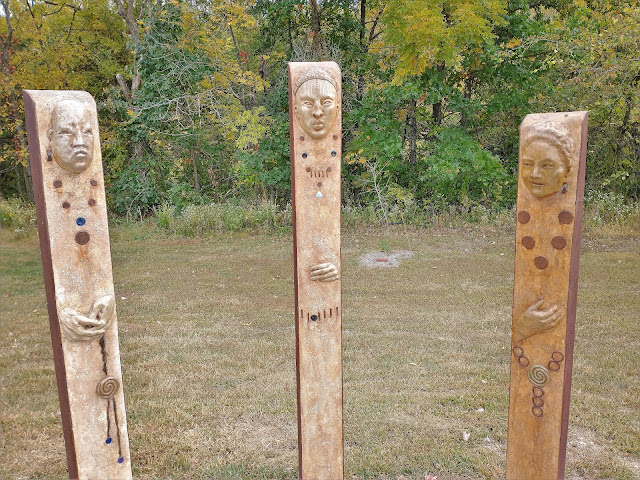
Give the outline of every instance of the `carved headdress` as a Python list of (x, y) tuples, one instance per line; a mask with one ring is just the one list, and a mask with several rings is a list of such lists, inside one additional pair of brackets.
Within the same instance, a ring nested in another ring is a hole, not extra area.
[(298, 78), (295, 84), (294, 89), (294, 94), (296, 94), (300, 87), (306, 82), (310, 80), (323, 80), (327, 81), (332, 84), (337, 91), (337, 84), (335, 80), (328, 72), (322, 69), (315, 67), (310, 69)]

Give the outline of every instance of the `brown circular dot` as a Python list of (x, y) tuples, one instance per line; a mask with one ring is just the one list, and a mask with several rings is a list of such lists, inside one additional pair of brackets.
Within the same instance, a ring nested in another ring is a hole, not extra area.
[(94, 179), (93, 178), (90, 182), (91, 186), (97, 186), (98, 182)]
[(560, 212), (558, 215), (558, 219), (561, 225), (562, 224), (570, 224), (573, 220), (573, 215), (569, 212), (565, 210), (565, 211)]
[(548, 267), (548, 261), (546, 257), (542, 256), (537, 256), (534, 260), (534, 264), (537, 268), (542, 270)]
[(307, 167), (306, 170), (307, 172), (311, 172), (312, 171), (311, 167)]
[(89, 198), (88, 205), (91, 206), (95, 206), (96, 204), (96, 200), (92, 198), (90, 200)]
[(319, 187), (323, 186), (322, 185), (322, 182), (318, 182), (317, 185)]
[(530, 236), (526, 236), (522, 238), (521, 242), (522, 244), (525, 248), (530, 250), (534, 248), (536, 243), (534, 239)]
[(332, 138), (335, 140), (339, 139), (338, 138), (338, 135), (336, 134), (334, 134)]
[(75, 238), (76, 243), (80, 245), (84, 245), (88, 243), (90, 239), (90, 235), (88, 232), (84, 231), (79, 231), (81, 232), (76, 233)]
[(326, 172), (331, 172), (332, 170), (332, 168), (331, 167), (327, 167)]
[(62, 203), (62, 208), (65, 209), (69, 209), (70, 207), (70, 203), (66, 201)]
[(529, 212), (525, 211), (522, 211), (518, 213), (517, 217), (518, 221), (522, 224), (525, 224), (529, 222), (530, 220), (530, 216)]
[(305, 139), (305, 137), (303, 136), (301, 136), (299, 137), (300, 141), (304, 141)]
[(62, 181), (60, 180), (56, 180), (53, 182), (53, 186), (56, 188), (58, 188), (62, 187)]
[(567, 243), (566, 239), (562, 236), (556, 236), (552, 239), (551, 243), (554, 249), (560, 250), (564, 249)]

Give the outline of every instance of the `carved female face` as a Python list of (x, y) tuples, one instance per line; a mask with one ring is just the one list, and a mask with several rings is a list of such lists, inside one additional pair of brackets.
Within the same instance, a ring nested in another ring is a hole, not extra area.
[(524, 150), (522, 156), (520, 169), (523, 182), (530, 192), (537, 198), (542, 198), (552, 194), (560, 190), (567, 177), (568, 169), (566, 162), (567, 160), (561, 151), (553, 145), (539, 140), (534, 140)]
[(91, 115), (83, 103), (72, 100), (65, 100), (56, 105), (52, 113), (51, 127), (48, 132), (51, 151), (57, 163), (64, 169), (72, 173), (80, 173), (89, 167), (93, 158), (94, 138), (92, 128)]
[(325, 137), (329, 132), (333, 126), (338, 112), (337, 99), (337, 93), (335, 88), (329, 81), (321, 79), (311, 79), (302, 84), (296, 94), (295, 112), (304, 131), (313, 139), (320, 139)]

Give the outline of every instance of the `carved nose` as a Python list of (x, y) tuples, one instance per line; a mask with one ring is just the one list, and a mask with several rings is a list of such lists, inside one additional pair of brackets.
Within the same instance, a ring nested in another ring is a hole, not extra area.
[(541, 173), (539, 167), (535, 166), (532, 172), (531, 176), (534, 178), (539, 178), (541, 177)]
[(322, 109), (319, 103), (318, 103), (314, 105), (314, 108), (313, 115), (317, 117), (322, 115), (323, 113)]
[(86, 143), (81, 131), (79, 130), (77, 130), (73, 136), (73, 145), (83, 145)]

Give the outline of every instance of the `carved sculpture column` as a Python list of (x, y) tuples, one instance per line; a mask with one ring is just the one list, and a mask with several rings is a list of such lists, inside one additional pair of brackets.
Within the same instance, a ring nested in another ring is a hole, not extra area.
[(521, 124), (518, 184), (514, 296), (513, 311), (507, 458), (507, 480), (556, 480), (564, 477), (576, 310), (587, 136), (587, 112), (529, 114)]
[(299, 474), (302, 480), (343, 479), (343, 465), (341, 329), (341, 173), (341, 75), (338, 65), (332, 62), (313, 63), (289, 63), (290, 113), (290, 124), (294, 237), (296, 348), (298, 405)]
[(92, 98), (87, 92), (71, 91), (42, 91), (24, 90), (23, 94), (46, 293), (69, 476), (73, 479), (132, 479), (120, 359), (106, 205), (96, 107)]

